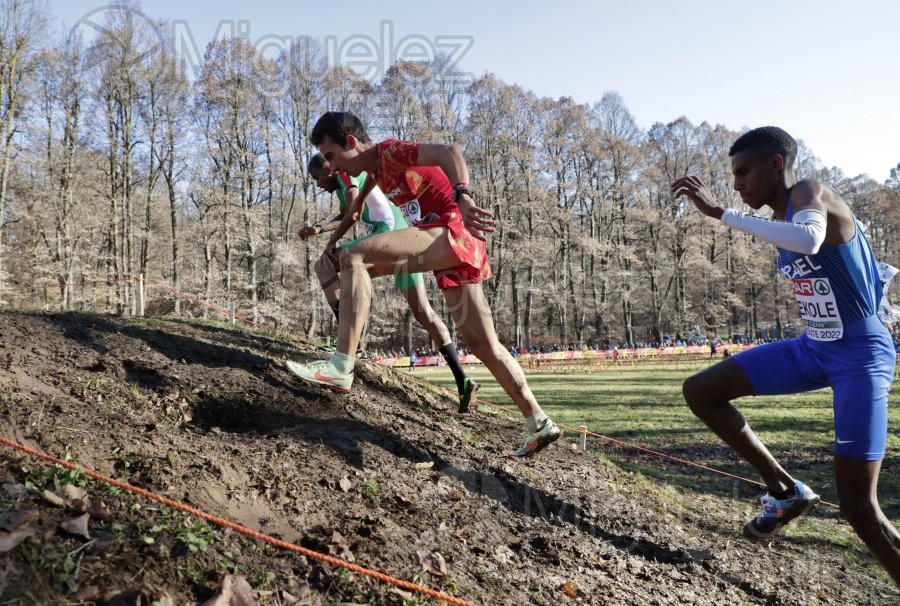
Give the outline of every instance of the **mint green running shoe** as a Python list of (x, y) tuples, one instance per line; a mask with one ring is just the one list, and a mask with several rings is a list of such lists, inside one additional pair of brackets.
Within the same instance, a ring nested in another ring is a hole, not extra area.
[(353, 373), (343, 374), (336, 369), (330, 360), (310, 362), (304, 365), (290, 360), (285, 363), (289, 371), (296, 376), (308, 382), (324, 386), (337, 391), (344, 392), (350, 392), (353, 380)]
[(527, 431), (523, 433), (522, 442), (522, 446), (511, 454), (512, 457), (529, 458), (536, 454), (558, 439), (561, 435), (560, 429), (548, 417), (536, 432), (531, 432)]

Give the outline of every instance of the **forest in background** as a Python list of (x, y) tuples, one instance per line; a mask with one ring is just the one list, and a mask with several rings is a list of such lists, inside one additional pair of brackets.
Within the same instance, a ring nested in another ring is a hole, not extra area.
[[(336, 215), (336, 199), (317, 188), (304, 169), (314, 150), (307, 138), (316, 119), (327, 110), (352, 110), (368, 122), (373, 140), (396, 138), (457, 143), (464, 152), (478, 204), (495, 212), (499, 225), (488, 246), (495, 277), (485, 285), (501, 340), (512, 346), (601, 344), (626, 346), (661, 342), (666, 335), (685, 338), (742, 335), (775, 339), (789, 333), (797, 318), (788, 283), (776, 274), (773, 247), (704, 218), (685, 200), (673, 200), (668, 184), (687, 173), (701, 175), (725, 207), (741, 206), (732, 186), (728, 149), (740, 132), (684, 118), (640, 128), (619, 93), (611, 91), (592, 104), (541, 97), (493, 73), (465, 79), (445, 55), (421, 62), (398, 60), (375, 82), (344, 66), (330, 64), (320, 40), (298, 39), (276, 57), (266, 57), (244, 36), (224, 36), (210, 42), (198, 67), (181, 62), (169, 22), (147, 18), (137, 3), (125, 2), (120, 11), (107, 11), (95, 38), (85, 41), (76, 30), (54, 32), (47, 9), (28, 0), (0, 0), (0, 304), (15, 308), (129, 314), (135, 310), (135, 274), (148, 280), (147, 312), (206, 316), (210, 309), (173, 296), (158, 283), (212, 306), (233, 307), (248, 318), (314, 337), (335, 334), (334, 321), (311, 269), (326, 238), (302, 242), (296, 229)], [(886, 183), (824, 166), (801, 141), (796, 173), (828, 183), (846, 199), (866, 229), (877, 258), (897, 266), (900, 216), (900, 163)], [(389, 279), (377, 280), (366, 336), (371, 347), (390, 347), (426, 341)], [(450, 320), (432, 279), (426, 281), (435, 308)]]

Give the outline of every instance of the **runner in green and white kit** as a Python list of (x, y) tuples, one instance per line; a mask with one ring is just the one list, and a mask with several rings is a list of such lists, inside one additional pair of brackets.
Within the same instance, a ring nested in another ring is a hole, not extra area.
[[(460, 403), (459, 412), (464, 413), (469, 411), (471, 401), (480, 385), (467, 376), (459, 360), (458, 354), (446, 326), (430, 305), (425, 291), (422, 273), (408, 274), (395, 274), (394, 278), (398, 289), (407, 301), (415, 319), (429, 334), (434, 342), (442, 344), (439, 350), (453, 373), (458, 387)], [(331, 308), (337, 318), (339, 313), (340, 286), (337, 257), (339, 251), (380, 233), (409, 227), (401, 210), (387, 199), (377, 186), (366, 198), (361, 217), (357, 218), (366, 228), (369, 234), (344, 244), (337, 248), (327, 248), (316, 262), (315, 271)], [(328, 231), (342, 231), (341, 222), (366, 178), (366, 172), (354, 177), (344, 173), (332, 175), (326, 166), (322, 156), (317, 154), (309, 160), (308, 172), (322, 189), (337, 195), (340, 205), (340, 214), (324, 225), (304, 226), (298, 232), (299, 237), (305, 240), (312, 236)], [(343, 228), (343, 232), (334, 234), (332, 241), (338, 240), (348, 230)]]

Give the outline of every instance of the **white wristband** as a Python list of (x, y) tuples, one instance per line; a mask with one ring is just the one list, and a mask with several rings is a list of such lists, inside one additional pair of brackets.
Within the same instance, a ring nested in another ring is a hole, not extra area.
[(826, 232), (827, 220), (825, 213), (819, 210), (810, 208), (795, 212), (793, 222), (789, 222), (763, 218), (731, 209), (724, 211), (721, 220), (725, 225), (753, 235), (784, 249), (803, 254), (816, 254), (824, 241)]

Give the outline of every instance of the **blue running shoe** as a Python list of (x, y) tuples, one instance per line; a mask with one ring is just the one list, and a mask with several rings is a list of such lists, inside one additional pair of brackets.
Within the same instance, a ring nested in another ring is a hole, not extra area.
[(763, 539), (772, 537), (786, 524), (792, 520), (808, 513), (820, 500), (820, 496), (814, 493), (808, 486), (798, 481), (793, 488), (794, 494), (784, 499), (778, 499), (767, 493), (760, 499), (764, 509), (758, 516), (745, 525), (744, 532), (747, 537), (755, 539)]

